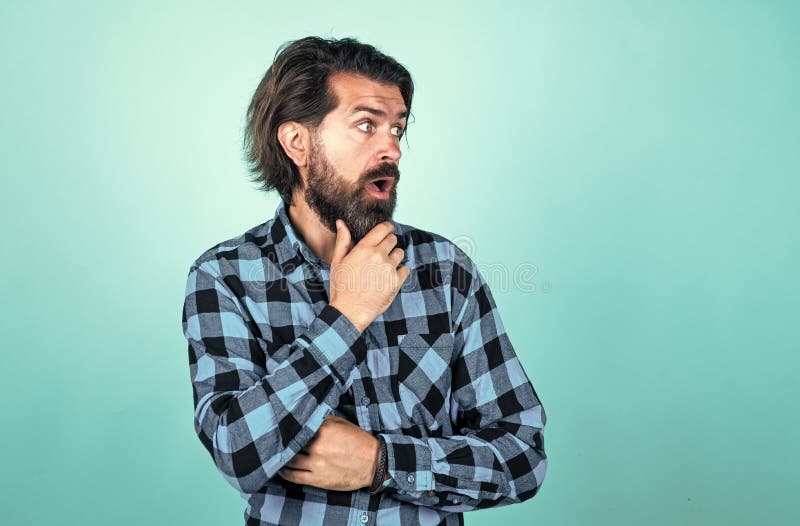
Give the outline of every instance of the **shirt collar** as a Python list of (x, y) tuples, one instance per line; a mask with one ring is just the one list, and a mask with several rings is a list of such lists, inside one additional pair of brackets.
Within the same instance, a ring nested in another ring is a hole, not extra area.
[(297, 234), (288, 213), (289, 204), (282, 198), (277, 207), (272, 228), (272, 239), (275, 246), (279, 262), (284, 267), (288, 264), (297, 267), (300, 263), (302, 258), (315, 265), (322, 266), (327, 264), (317, 257), (302, 239)]
[[(303, 240), (297, 234), (288, 213), (289, 203), (281, 199), (277, 207), (271, 230), (272, 241), (274, 245), (279, 264), (286, 270), (286, 266), (298, 267), (303, 259), (314, 265), (327, 268), (329, 264), (318, 258)], [(408, 258), (407, 248), (409, 241), (403, 231), (402, 226), (393, 220), (390, 221), (395, 225), (395, 232), (398, 238), (398, 246), (403, 249), (405, 253), (402, 263), (406, 263)]]

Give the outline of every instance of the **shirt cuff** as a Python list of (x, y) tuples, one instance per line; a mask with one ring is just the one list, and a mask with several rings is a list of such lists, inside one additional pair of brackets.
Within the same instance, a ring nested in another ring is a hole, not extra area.
[(300, 336), (299, 340), (321, 365), (330, 367), (342, 385), (346, 384), (347, 379), (355, 365), (365, 360), (367, 351), (367, 347), (361, 333), (346, 316), (328, 303), (310, 325), (305, 333)]
[(384, 438), (387, 448), (387, 468), (390, 478), (384, 482), (382, 488), (393, 487), (400, 493), (408, 493), (412, 494), (429, 491), (435, 489), (435, 483), (431, 467), (431, 450), (425, 441), (410, 436), (397, 434), (379, 434)]

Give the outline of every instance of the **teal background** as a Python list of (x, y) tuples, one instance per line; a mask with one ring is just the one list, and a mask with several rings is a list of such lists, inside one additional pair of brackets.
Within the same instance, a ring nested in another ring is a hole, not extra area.
[(800, 51), (800, 10), (794, 2), (498, 2), (473, 4), (428, 2), (180, 3), (5, 2), (0, 6), (3, 257), (0, 470), (2, 524), (36, 525), (241, 524), (245, 504), (219, 474), (194, 434), (187, 350), (181, 330), (181, 310), (188, 265), (205, 249), (272, 217), (278, 197), (258, 192), (247, 180), (240, 143), (245, 107), (280, 43), (310, 34), (357, 37), (396, 57), (412, 71), (417, 90), (403, 161), (396, 219), (459, 240), (479, 263), (507, 275), (526, 267), (526, 286), (491, 281), (507, 331), (547, 411), (545, 442), (550, 466), (540, 494), (523, 504), (465, 514), (467, 524), (648, 525), (741, 525), (798, 523), (798, 416), (797, 301)]

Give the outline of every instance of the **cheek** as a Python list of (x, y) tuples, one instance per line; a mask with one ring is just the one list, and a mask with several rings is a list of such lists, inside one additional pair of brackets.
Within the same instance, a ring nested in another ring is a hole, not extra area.
[(338, 174), (347, 181), (354, 184), (359, 181), (366, 168), (363, 155), (356, 149), (338, 152), (336, 156), (330, 156), (330, 161)]
[(368, 149), (369, 143), (365, 134), (352, 132), (341, 128), (336, 134), (332, 133), (325, 137), (325, 147), (328, 161), (340, 176), (351, 183), (358, 181), (369, 165), (369, 153)]

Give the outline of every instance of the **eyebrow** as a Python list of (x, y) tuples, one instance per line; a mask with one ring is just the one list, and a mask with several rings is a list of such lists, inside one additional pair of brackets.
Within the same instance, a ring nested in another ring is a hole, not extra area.
[[(367, 112), (374, 115), (382, 117), (386, 117), (387, 113), (384, 111), (379, 109), (366, 106), (356, 106), (350, 113), (350, 115), (360, 112)], [(403, 118), (407, 118), (408, 112), (406, 111), (402, 111), (397, 114), (397, 119)]]

